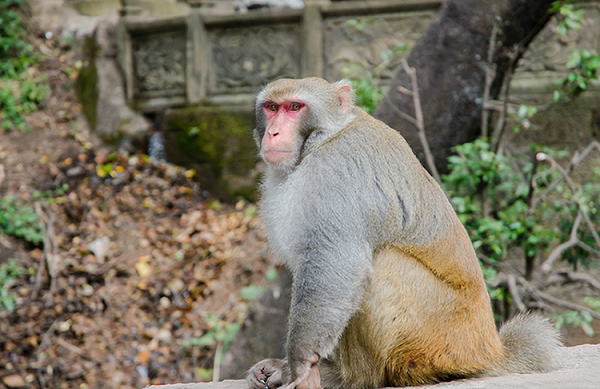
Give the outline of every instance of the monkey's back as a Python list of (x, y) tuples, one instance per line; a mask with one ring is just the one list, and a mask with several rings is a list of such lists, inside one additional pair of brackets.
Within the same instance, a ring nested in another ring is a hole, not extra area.
[(353, 210), (356, 223), (365, 223), (369, 241), (373, 249), (373, 270), (369, 276), (360, 310), (351, 320), (340, 341), (334, 357), (322, 363), (333, 366), (338, 375), (324, 376), (324, 387), (368, 387), (413, 385), (475, 375), (489, 368), (502, 352), (481, 270), (467, 234), (440, 187), (424, 169), (404, 139), (394, 130), (356, 108), (356, 119), (341, 131), (318, 146), (305, 157), (298, 168), (312, 171), (328, 184), (331, 196), (350, 197), (365, 207)]

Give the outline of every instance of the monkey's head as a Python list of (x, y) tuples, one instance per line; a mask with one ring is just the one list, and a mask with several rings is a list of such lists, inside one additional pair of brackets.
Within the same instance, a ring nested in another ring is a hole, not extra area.
[(254, 132), (255, 139), (260, 150), (260, 156), (271, 166), (284, 171), (288, 171), (298, 164), (303, 153), (334, 134), (345, 126), (354, 116), (352, 109), (354, 105), (354, 95), (350, 83), (346, 81), (331, 83), (319, 78), (307, 78), (298, 80), (290, 79), (282, 79), (269, 84), (258, 94), (256, 105), (257, 126)]

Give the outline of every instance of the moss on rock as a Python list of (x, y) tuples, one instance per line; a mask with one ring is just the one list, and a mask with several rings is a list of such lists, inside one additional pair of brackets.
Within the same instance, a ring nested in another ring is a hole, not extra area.
[(91, 128), (95, 128), (97, 124), (97, 106), (99, 93), (98, 90), (98, 79), (97, 70), (95, 64), (95, 60), (98, 52), (98, 48), (93, 38), (86, 38), (84, 46), (84, 54), (87, 59), (86, 63), (80, 70), (76, 83), (75, 88), (78, 99), (82, 106), (82, 111), (88, 121)]
[(257, 193), (256, 189), (259, 173), (257, 166), (257, 153), (251, 130), (254, 124), (254, 115), (251, 109), (241, 109), (237, 107), (212, 107), (200, 106), (168, 110), (165, 115), (164, 126), (168, 158), (171, 162), (192, 168), (197, 171), (197, 178), (208, 191), (224, 200), (231, 201), (238, 197), (243, 197), (251, 201), (255, 201)]

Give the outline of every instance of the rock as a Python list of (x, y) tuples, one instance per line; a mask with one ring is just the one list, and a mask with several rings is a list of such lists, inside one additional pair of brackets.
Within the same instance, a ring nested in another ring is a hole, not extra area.
[(252, 307), (239, 333), (230, 346), (222, 362), (221, 367), (220, 378), (235, 379), (243, 378), (247, 370), (260, 360), (267, 357), (272, 358), (282, 358), (286, 355), (284, 346), (286, 337), (288, 312), (291, 300), (292, 278), (288, 270), (282, 269), (277, 280), (270, 285), (268, 289)]
[[(564, 349), (565, 359), (564, 367), (556, 371), (539, 374), (516, 374), (498, 377), (474, 378), (441, 383), (433, 385), (410, 387), (416, 389), (531, 389), (535, 388), (552, 389), (595, 389), (599, 387), (598, 371), (600, 373), (600, 345), (582, 345)], [(226, 380), (218, 383), (198, 383), (151, 386), (147, 389), (248, 389), (245, 380)]]
[(105, 142), (109, 144), (117, 145), (125, 139), (144, 133), (150, 129), (150, 123), (141, 115), (133, 111), (127, 106), (123, 82), (115, 58), (105, 57), (98, 57), (95, 61), (95, 66), (97, 73), (97, 85), (98, 95), (96, 107), (96, 118), (95, 133)]
[(106, 236), (95, 240), (87, 245), (88, 249), (92, 252), (99, 262), (103, 263), (107, 253), (110, 245), (110, 239)]

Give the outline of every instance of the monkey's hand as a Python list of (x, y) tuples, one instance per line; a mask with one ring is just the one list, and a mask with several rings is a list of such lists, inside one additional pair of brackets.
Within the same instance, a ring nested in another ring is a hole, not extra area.
[(296, 379), (285, 387), (285, 389), (321, 389), (320, 378), (320, 373), (317, 364), (319, 357), (317, 354), (313, 354), (308, 360), (300, 362), (296, 362), (294, 368), (294, 375)]
[(287, 360), (266, 359), (254, 365), (249, 371), (247, 378), (247, 383), (251, 389), (275, 389), (287, 384), (291, 381), (291, 372)]

